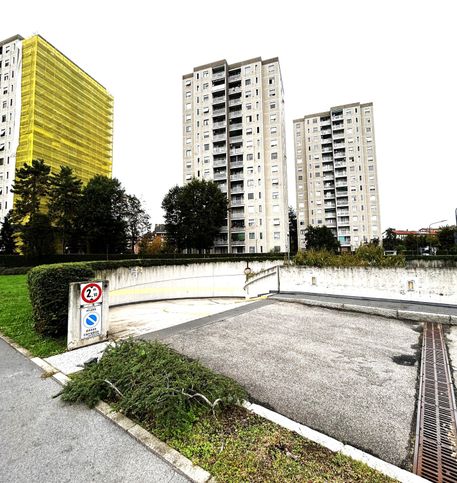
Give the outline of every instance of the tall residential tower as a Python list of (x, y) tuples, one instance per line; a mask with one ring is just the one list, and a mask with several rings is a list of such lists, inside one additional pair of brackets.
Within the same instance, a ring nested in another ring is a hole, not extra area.
[(193, 73), (183, 75), (183, 182), (188, 182), (193, 178), (214, 180), (227, 196), (229, 204), (227, 223), (215, 241), (214, 252), (219, 253), (287, 251), (288, 234), (287, 180), (283, 89), (279, 62), (277, 58), (263, 60), (259, 57), (230, 65), (224, 60), (194, 68)]
[(305, 230), (307, 225), (326, 226), (331, 228), (344, 250), (354, 249), (366, 242), (381, 237), (380, 213), (373, 113), (373, 103), (354, 103), (331, 108), (330, 111), (307, 115), (303, 118), (294, 121), (295, 162), (296, 170), (298, 241), (299, 248), (305, 248)]
[(35, 159), (42, 159), (55, 172), (63, 165), (73, 168), (75, 175), (86, 182), (96, 174), (111, 176), (112, 160), (112, 133), (113, 99), (107, 90), (38, 34), (24, 40), (21, 36), (17, 35), (0, 43), (0, 224), (15, 202), (11, 189), (16, 170)]

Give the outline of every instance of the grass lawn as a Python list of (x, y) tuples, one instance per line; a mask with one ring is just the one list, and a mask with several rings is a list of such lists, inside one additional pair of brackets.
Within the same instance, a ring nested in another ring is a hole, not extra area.
[(0, 332), (31, 352), (34, 356), (45, 357), (59, 353), (66, 350), (66, 341), (63, 339), (53, 339), (44, 337), (36, 333), (34, 327), (32, 317), (32, 310), (28, 294), (26, 275), (0, 275)]
[(83, 402), (93, 407), (100, 399), (108, 402), (194, 462), (210, 472), (220, 482), (240, 483), (245, 482), (294, 482), (385, 483), (395, 481), (366, 466), (343, 455), (333, 453), (325, 448), (237, 406), (235, 402), (247, 397), (246, 391), (234, 381), (211, 371), (200, 364), (181, 355), (161, 343), (129, 340), (122, 342), (115, 347), (107, 350), (99, 363), (91, 365), (73, 376), (70, 382), (63, 390), (62, 399), (69, 402)]

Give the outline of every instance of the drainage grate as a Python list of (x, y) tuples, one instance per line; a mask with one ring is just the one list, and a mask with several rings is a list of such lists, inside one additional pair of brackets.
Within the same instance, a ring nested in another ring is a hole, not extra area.
[(424, 326), (419, 395), (414, 462), (414, 472), (419, 475), (433, 482), (442, 483), (457, 483), (457, 414), (448, 358), (441, 324), (431, 323), (425, 323)]

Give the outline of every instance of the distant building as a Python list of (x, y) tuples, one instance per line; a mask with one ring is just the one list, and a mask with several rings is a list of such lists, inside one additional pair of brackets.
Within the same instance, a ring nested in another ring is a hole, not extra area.
[(440, 229), (434, 229), (422, 228), (416, 231), (412, 230), (393, 230), (393, 233), (398, 237), (396, 238), (402, 239), (406, 238), (406, 236), (410, 235), (415, 236), (419, 236), (436, 235), (439, 233)]
[(63, 165), (73, 168), (75, 175), (85, 182), (97, 174), (111, 176), (112, 166), (112, 138), (113, 98), (105, 88), (38, 34), (26, 39), (18, 35), (0, 42), (0, 224), (14, 203), (14, 196), (11, 190), (16, 171), (26, 163), (30, 164), (33, 159), (42, 159), (55, 173)]
[(213, 249), (215, 253), (247, 253), (277, 251), (287, 251), (288, 239), (288, 217), (287, 178), (283, 88), (279, 60), (275, 58), (264, 60), (258, 57), (230, 65), (224, 60), (194, 68), (192, 73), (183, 76), (183, 180), (185, 184), (193, 178), (215, 180), (222, 192), (227, 194), (229, 208), (226, 225), (221, 228)]
[(340, 242), (342, 249), (354, 249), (362, 244), (381, 237), (381, 227), (373, 110), (373, 103), (355, 103), (333, 107), (329, 111), (307, 115), (294, 121), (295, 166), (296, 174), (298, 244), (300, 249), (305, 248), (305, 230), (308, 225), (329, 227)]

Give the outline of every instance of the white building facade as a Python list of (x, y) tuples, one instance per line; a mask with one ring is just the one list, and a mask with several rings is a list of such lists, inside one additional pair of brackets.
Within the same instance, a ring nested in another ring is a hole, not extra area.
[(19, 135), (21, 107), (21, 87), (22, 37), (18, 35), (0, 42), (0, 224), (4, 221), (4, 217), (13, 206), (13, 194), (11, 190), (15, 175), (16, 159), (16, 153), (19, 142)]
[(294, 132), (298, 237), (299, 249), (305, 249), (305, 230), (308, 225), (329, 227), (338, 239), (343, 250), (353, 250), (362, 244), (381, 238), (381, 226), (373, 112), (373, 103), (355, 103), (333, 107), (329, 111), (308, 115), (294, 121)]
[(227, 196), (229, 205), (226, 224), (215, 241), (214, 253), (263, 253), (273, 251), (287, 251), (288, 239), (287, 168), (284, 113), (284, 97), (279, 60), (275, 58), (267, 60), (255, 58), (239, 63), (230, 65), (224, 60), (194, 68), (193, 73), (183, 76), (183, 183), (189, 182), (192, 178), (213, 180)]

